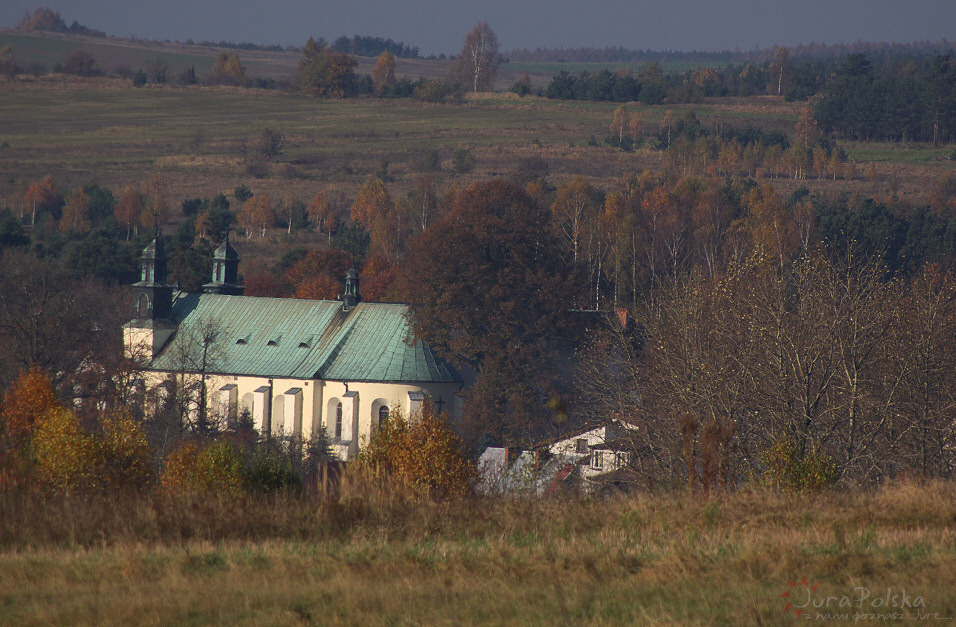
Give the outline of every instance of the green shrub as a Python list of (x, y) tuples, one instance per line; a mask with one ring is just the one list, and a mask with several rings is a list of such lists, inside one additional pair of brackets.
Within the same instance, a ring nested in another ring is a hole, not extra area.
[(760, 480), (767, 485), (792, 492), (813, 492), (822, 490), (835, 482), (839, 475), (837, 464), (832, 458), (816, 451), (812, 451), (801, 456), (797, 444), (790, 440), (779, 440), (762, 454), (761, 460), (765, 468)]

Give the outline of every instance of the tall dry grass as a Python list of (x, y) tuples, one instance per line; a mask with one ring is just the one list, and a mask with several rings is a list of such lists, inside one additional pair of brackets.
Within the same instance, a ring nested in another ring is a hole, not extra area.
[(228, 499), (128, 495), (120, 498), (43, 500), (8, 494), (0, 498), (0, 624), (512, 624), (617, 624), (778, 625), (798, 622), (781, 594), (803, 577), (820, 584), (820, 595), (851, 596), (860, 586), (882, 595), (887, 588), (924, 597), (925, 612), (956, 617), (956, 486), (950, 483), (896, 484), (877, 491), (792, 495), (750, 489), (707, 502), (681, 493), (649, 494), (608, 499), (478, 499), (431, 503), (352, 477), (332, 496), (277, 495)]

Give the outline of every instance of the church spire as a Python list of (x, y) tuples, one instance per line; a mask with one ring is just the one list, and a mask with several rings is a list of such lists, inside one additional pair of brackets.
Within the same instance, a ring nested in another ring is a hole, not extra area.
[(222, 244), (215, 250), (212, 260), (212, 280), (203, 286), (204, 293), (211, 294), (240, 295), (244, 293), (245, 287), (238, 282), (238, 267), (240, 259), (236, 250), (230, 245), (228, 234)]

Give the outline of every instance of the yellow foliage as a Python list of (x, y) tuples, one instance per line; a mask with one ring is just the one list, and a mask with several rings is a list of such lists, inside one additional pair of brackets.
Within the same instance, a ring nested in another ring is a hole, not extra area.
[(118, 411), (107, 415), (102, 422), (102, 438), (100, 446), (105, 465), (104, 478), (106, 485), (113, 487), (143, 488), (148, 484), (151, 474), (150, 464), (151, 452), (142, 424), (125, 411)]
[(42, 416), (38, 422), (33, 440), (33, 448), (36, 458), (37, 478), (44, 487), (56, 492), (62, 492), (93, 489), (99, 485), (102, 459), (93, 435), (85, 432), (80, 426), (79, 419), (74, 410), (61, 407), (54, 407)]
[(243, 458), (237, 447), (227, 440), (219, 440), (203, 443), (194, 440), (185, 442), (169, 455), (161, 481), (164, 489), (173, 493), (208, 493), (235, 494), (239, 492), (243, 484), (242, 468)]
[(429, 497), (464, 496), (470, 492), (476, 473), (475, 464), (466, 456), (462, 440), (452, 429), (445, 414), (438, 413), (428, 402), (422, 412), (407, 419), (394, 409), (386, 423), (373, 436), (359, 457), (358, 466), (375, 471), (384, 471), (391, 481)]
[(836, 464), (830, 457), (815, 451), (810, 452), (801, 456), (795, 443), (790, 440), (779, 440), (762, 454), (761, 459), (765, 466), (765, 470), (761, 478), (765, 484), (790, 492), (817, 492), (829, 486), (838, 478), (839, 472)]

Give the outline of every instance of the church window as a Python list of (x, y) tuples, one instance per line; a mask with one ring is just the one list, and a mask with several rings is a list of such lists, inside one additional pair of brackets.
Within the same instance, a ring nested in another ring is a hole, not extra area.
[(343, 410), (342, 403), (338, 403), (336, 406), (336, 416), (334, 437), (340, 440), (342, 436), (343, 416)]
[(151, 308), (151, 304), (148, 295), (144, 294), (140, 296), (138, 307), (139, 315), (142, 317), (148, 316)]
[(389, 415), (389, 408), (383, 405), (379, 410), (378, 422), (378, 426), (380, 429), (384, 427), (388, 419)]

